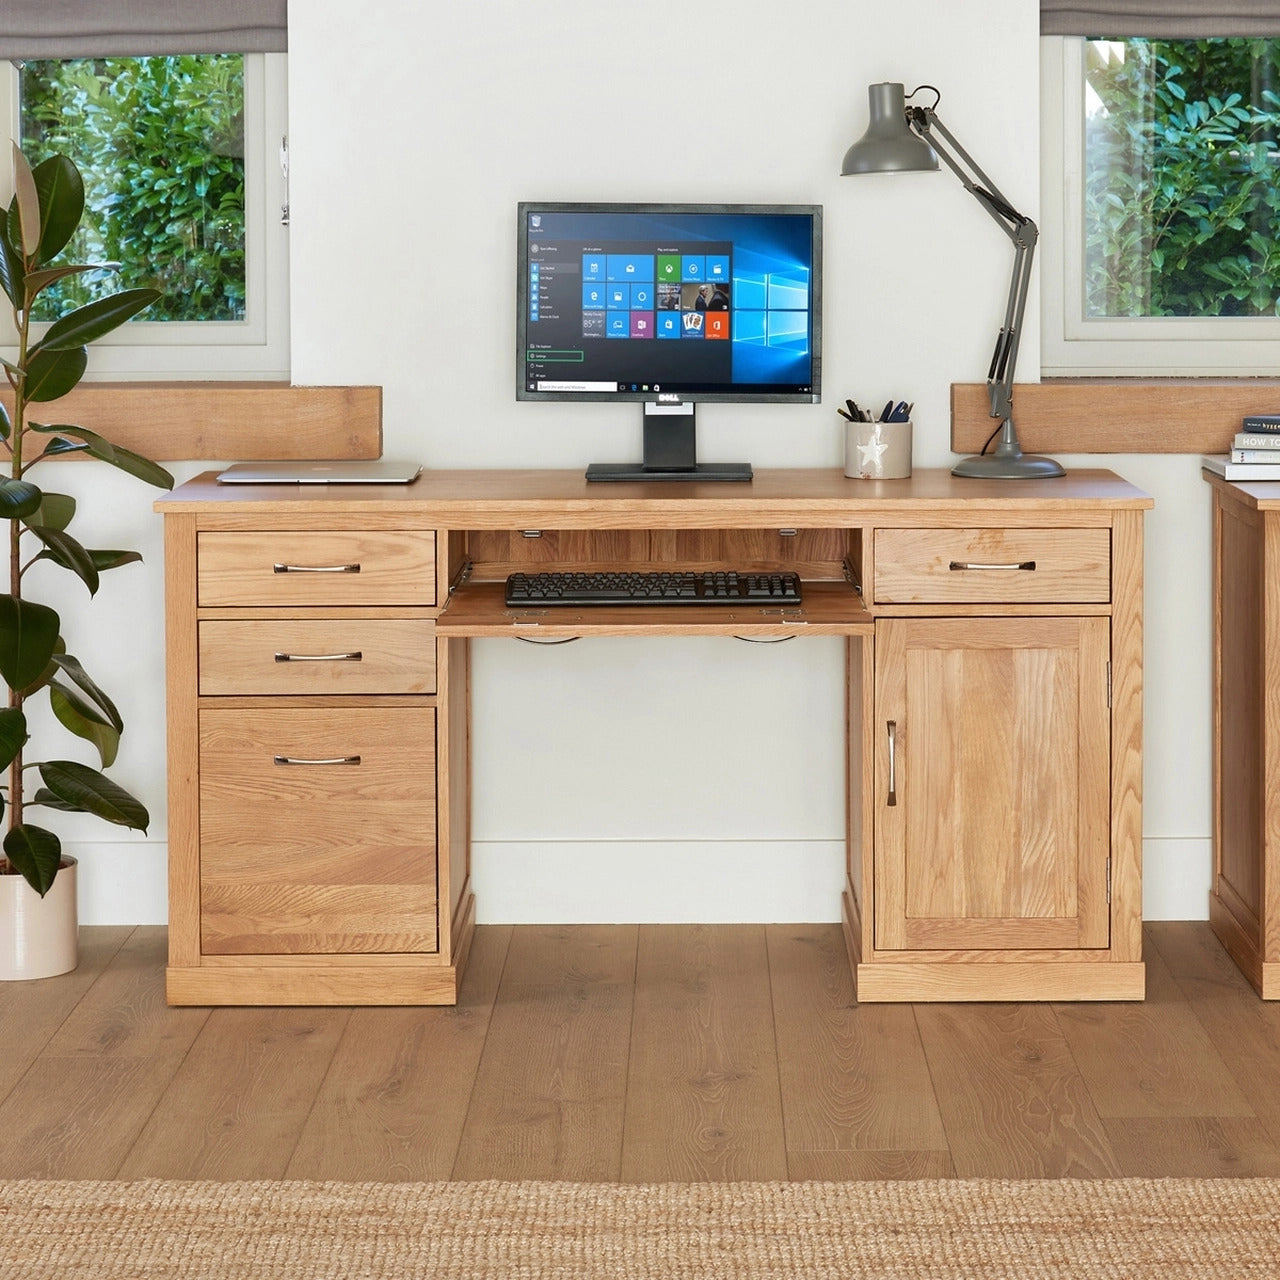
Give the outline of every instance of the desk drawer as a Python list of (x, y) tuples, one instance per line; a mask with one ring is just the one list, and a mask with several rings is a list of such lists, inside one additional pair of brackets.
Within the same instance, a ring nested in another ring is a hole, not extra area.
[(340, 531), (201, 532), (197, 544), (197, 602), (202, 607), (308, 605), (430, 605), (435, 603), (435, 536), (433, 531)]
[(209, 954), (422, 952), (437, 950), (435, 711), (432, 707), (272, 708), (202, 708), (199, 719), (200, 901), (202, 952)]
[(204, 620), (199, 623), (199, 691), (201, 695), (313, 694), (427, 694), (435, 692), (435, 625), (429, 620), (391, 619), (269, 619), (265, 620)]
[(877, 603), (1106, 603), (1110, 598), (1110, 536), (1107, 528), (1063, 529), (988, 529), (877, 529), (874, 534), (874, 597)]

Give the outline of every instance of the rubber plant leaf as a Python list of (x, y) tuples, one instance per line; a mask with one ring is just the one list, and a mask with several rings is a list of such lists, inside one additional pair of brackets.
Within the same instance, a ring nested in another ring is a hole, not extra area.
[(75, 164), (66, 156), (57, 153), (34, 167), (32, 175), (38, 198), (40, 223), (40, 236), (37, 257), (39, 263), (49, 262), (65, 247), (78, 227), (84, 210), (85, 196), (82, 178)]
[(143, 559), (141, 553), (133, 550), (111, 549), (90, 549), (88, 553), (92, 559), (95, 566), (100, 573), (132, 563), (140, 563)]
[(63, 801), (47, 788), (38, 788), (30, 801), (31, 804), (38, 804), (51, 809), (68, 813), (81, 811), (78, 806)]
[(28, 364), (26, 384), (26, 395), (29, 402), (43, 402), (55, 400), (66, 394), (78, 384), (87, 366), (87, 350), (83, 347), (68, 350), (50, 351), (40, 350), (33, 355)]
[(45, 784), (57, 799), (79, 811), (87, 812), (114, 824), (145, 832), (149, 822), (149, 814), (141, 802), (99, 771), (76, 761), (44, 761), (38, 767)]
[(16, 248), (20, 248), (25, 260), (31, 262), (37, 258), (41, 240), (41, 224), (39, 194), (30, 165), (15, 141), (12, 145), (18, 234), (14, 238)]
[(52, 661), (93, 703), (96, 707), (118, 731), (123, 731), (123, 721), (117, 708), (111, 699), (86, 672), (78, 659), (68, 654), (54, 654)]
[[(26, 424), (30, 430), (42, 434), (53, 434), (74, 439), (82, 442), (81, 446), (94, 457), (107, 462), (113, 461), (115, 456), (115, 447), (102, 436), (90, 429), (72, 424), (57, 424), (51, 425), (30, 421)], [(51, 449), (56, 441), (50, 444)]]
[(23, 690), (44, 675), (59, 642), (60, 619), (56, 611), (44, 605), (3, 593), (0, 597), (0, 672), (11, 689)]
[[(0, 284), (13, 307), (22, 311), (24, 304), (23, 292), (24, 264), (20, 255), (14, 246), (10, 244), (8, 233), (9, 216), (7, 212), (0, 212)], [(16, 209), (16, 200), (11, 207)]]
[(37, 524), (46, 528), (62, 530), (66, 529), (75, 513), (77, 504), (75, 499), (68, 495), (52, 492), (45, 490), (39, 509), (30, 523)]
[(26, 481), (0, 476), (0, 518), (10, 519), (25, 518), (39, 510), (42, 498), (42, 492), (37, 486)]
[(118, 327), (162, 297), (158, 290), (145, 288), (128, 290), (88, 303), (55, 321), (37, 345), (36, 350), (43, 353), (69, 350), (89, 344)]
[(0, 770), (7, 769), (21, 750), (28, 738), (28, 734), (25, 716), (21, 708), (13, 707), (0, 708)]
[(40, 827), (25, 823), (8, 830), (3, 841), (3, 851), (11, 865), (42, 898), (54, 882), (61, 858), (61, 842), (54, 833)]
[(168, 470), (142, 455), (116, 444), (113, 448), (113, 455), (108, 461), (118, 469), (156, 487), (164, 489), (172, 489), (174, 485), (174, 478)]
[(140, 454), (117, 445), (113, 445), (103, 437), (90, 429), (70, 424), (43, 424), (29, 421), (30, 430), (40, 433), (68, 437), (80, 441), (91, 455), (159, 488), (169, 489), (173, 487), (174, 479), (167, 469)]
[(98, 752), (102, 768), (109, 768), (115, 761), (119, 750), (120, 733), (114, 726), (106, 722), (101, 713), (76, 691), (55, 681), (49, 685), (50, 706), (56, 718), (69, 732), (94, 745)]
[[(28, 524), (29, 531), (44, 544), (49, 559), (77, 575), (85, 584), (91, 596), (96, 594), (99, 586), (99, 574), (91, 556), (78, 540), (64, 531)], [(45, 558), (45, 553), (41, 553), (41, 558)]]
[(28, 273), (22, 281), (25, 291), (25, 306), (30, 307), (41, 292), (51, 284), (69, 276), (97, 271), (102, 268), (93, 264), (80, 264), (61, 266)]

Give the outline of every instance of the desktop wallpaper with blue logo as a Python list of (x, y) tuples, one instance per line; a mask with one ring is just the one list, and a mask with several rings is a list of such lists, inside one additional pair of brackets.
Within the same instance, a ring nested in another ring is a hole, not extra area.
[(527, 206), (522, 229), (524, 389), (741, 394), (802, 394), (816, 391), (815, 347), (820, 261), (816, 211), (646, 210), (606, 207), (559, 209)]

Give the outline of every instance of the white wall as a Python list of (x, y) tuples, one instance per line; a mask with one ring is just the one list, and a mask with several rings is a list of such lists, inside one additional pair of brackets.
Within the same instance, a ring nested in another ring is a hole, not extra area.
[[(442, 467), (568, 466), (639, 456), (639, 410), (634, 406), (516, 404), (513, 387), (515, 206), (518, 200), (613, 199), (818, 202), (826, 207), (825, 397), (822, 406), (704, 406), (698, 415), (701, 455), (771, 465), (837, 465), (842, 455), (836, 405), (846, 398), (915, 400), (916, 466), (948, 465), (948, 386), (982, 378), (1004, 307), (1009, 244), (949, 173), (860, 181), (837, 177), (843, 151), (866, 127), (866, 85), (886, 79), (939, 86), (942, 117), (1018, 207), (1038, 210), (1038, 12), (1023, 0), (988, 0), (979, 24), (966, 4), (887, 5), (869, 0), (643, 0), (585, 5), (578, 0), (438, 2), (308, 0), (291, 6), (290, 98), (293, 372), (296, 383), (379, 383), (385, 388), (385, 451)], [(480, 919), (836, 919), (843, 852), (841, 645), (819, 639), (768, 647), (729, 641), (599, 641), (541, 650), (501, 640), (475, 644), (475, 869)], [(1149, 915), (1203, 917), (1208, 876), (1208, 504), (1193, 459), (1118, 458), (1069, 462), (1113, 466), (1158, 498), (1148, 526), (1147, 873)], [(120, 850), (88, 846), (84, 919), (163, 919), (162, 820), (123, 881)], [(131, 706), (135, 774), (162, 819), (163, 723), (156, 692), (140, 686)], [(162, 635), (157, 529), (143, 586), (119, 605), (122, 632), (154, 668)], [(1019, 377), (1037, 376), (1038, 327), (1033, 299)]]

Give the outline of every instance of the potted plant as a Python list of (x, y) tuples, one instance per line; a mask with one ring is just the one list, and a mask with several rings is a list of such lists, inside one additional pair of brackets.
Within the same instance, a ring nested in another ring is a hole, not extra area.
[[(30, 411), (59, 399), (79, 382), (87, 363), (87, 346), (160, 298), (155, 289), (131, 289), (92, 301), (55, 320), (40, 337), (33, 330), (31, 308), (44, 290), (66, 277), (102, 269), (92, 264), (55, 263), (79, 225), (85, 204), (81, 175), (71, 159), (57, 154), (32, 168), (18, 147), (13, 148), (15, 194), (7, 210), (0, 209), (0, 284), (11, 305), (17, 337), (16, 358), (2, 361), (12, 396), (12, 414), (0, 400), (0, 520), (8, 522), (8, 582), (0, 598), (0, 671), (8, 690), (7, 706), (0, 708), (0, 773), (7, 770), (7, 783), (0, 785), (4, 827), (0, 865), (0, 977), (37, 977), (74, 968), (76, 923), (74, 860), (63, 856), (60, 838), (46, 826), (30, 820), (29, 811), (84, 812), (129, 828), (145, 830), (149, 820), (145, 806), (102, 772), (115, 761), (123, 724), (116, 706), (64, 644), (60, 614), (26, 594), (27, 573), (45, 561), (73, 573), (93, 596), (102, 573), (142, 558), (134, 551), (89, 549), (68, 532), (77, 505), (72, 497), (39, 487), (31, 478), (33, 470), (52, 459), (78, 453), (106, 462), (151, 484), (170, 489), (174, 480), (164, 468), (84, 427), (33, 420)], [(101, 769), (70, 759), (29, 760), (27, 702), (36, 695), (46, 696), (57, 723), (95, 748)]]

